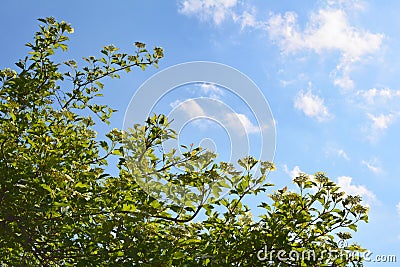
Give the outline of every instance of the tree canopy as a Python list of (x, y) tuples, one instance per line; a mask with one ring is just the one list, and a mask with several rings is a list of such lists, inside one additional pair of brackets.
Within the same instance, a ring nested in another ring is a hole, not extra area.
[[(293, 180), (297, 190), (275, 189), (267, 180), (267, 175), (276, 168), (273, 163), (260, 161), (250, 156), (239, 161), (240, 169), (229, 163), (218, 161), (216, 155), (199, 147), (187, 146), (185, 152), (180, 154), (175, 150), (167, 151), (160, 149), (164, 142), (177, 137), (164, 115), (154, 115), (141, 125), (135, 125), (128, 131), (113, 129), (100, 140), (95, 129), (98, 123), (108, 123), (114, 110), (109, 106), (96, 104), (105, 78), (119, 78), (119, 73), (156, 66), (163, 55), (163, 49), (159, 47), (149, 50), (144, 43), (136, 42), (134, 54), (122, 53), (113, 45), (103, 47), (100, 57), (86, 57), (82, 67), (72, 60), (56, 63), (53, 54), (67, 50), (68, 35), (74, 31), (68, 23), (50, 18), (40, 20), (40, 29), (26, 46), (30, 48), (29, 55), (16, 63), (17, 69), (6, 68), (0, 71), (0, 266), (323, 266), (361, 266), (363, 248), (356, 244), (346, 242), (352, 237), (348, 230), (356, 231), (358, 222), (368, 220), (366, 207), (361, 204), (361, 197), (347, 195), (321, 171), (311, 175), (301, 174)], [(253, 218), (250, 208), (242, 201), (247, 197), (259, 194), (266, 200), (258, 205), (265, 211), (257, 218)], [(169, 202), (145, 193), (143, 186), (152, 182), (159, 195), (178, 200)], [(109, 175), (106, 170), (110, 157), (118, 157), (118, 176)], [(177, 190), (166, 191), (154, 177), (161, 178), (176, 186)], [(197, 194), (177, 189), (189, 187), (196, 189)], [(222, 188), (228, 188), (228, 195), (221, 196)]]

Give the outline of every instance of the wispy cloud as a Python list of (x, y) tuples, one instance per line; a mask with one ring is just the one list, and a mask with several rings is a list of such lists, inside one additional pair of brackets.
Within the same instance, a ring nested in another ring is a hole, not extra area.
[(256, 7), (243, 1), (231, 0), (180, 0), (178, 12), (187, 16), (193, 16), (198, 18), (202, 21), (211, 22), (215, 25), (218, 26), (227, 20), (233, 21), (234, 23), (239, 24), (242, 30), (246, 28), (254, 28), (259, 29), (264, 27), (265, 22), (256, 18), (255, 13), (257, 13)]
[(259, 29), (264, 29), (265, 27), (265, 22), (261, 20), (257, 20), (256, 15), (255, 16), (256, 11), (255, 7), (248, 8), (250, 7), (248, 6), (247, 5), (248, 9), (243, 11), (242, 12), (242, 13), (238, 15), (239, 14), (233, 14), (233, 17), (232, 17), (235, 22), (240, 24), (242, 30), (246, 29), (244, 28)]
[[(226, 125), (234, 129), (238, 130), (239, 134), (241, 132), (244, 134), (258, 133), (262, 130), (257, 126), (253, 124), (245, 114), (235, 113), (229, 113), (225, 115), (225, 117)], [(240, 128), (244, 127), (245, 132), (241, 131), (240, 131), (239, 126)]]
[(179, 11), (183, 14), (197, 17), (203, 21), (207, 21), (212, 20), (217, 26), (228, 17), (232, 18), (233, 9), (237, 4), (237, 0), (185, 0), (180, 2), (180, 6)]
[(367, 112), (367, 116), (369, 120), (366, 127), (364, 129), (367, 133), (367, 137), (371, 142), (375, 142), (381, 135), (385, 133), (386, 129), (393, 123), (396, 117), (394, 114), (385, 114), (375, 115), (368, 113)]
[(364, 10), (365, 8), (364, 1), (360, 0), (328, 0), (326, 4), (330, 7), (337, 8), (341, 8), (349, 10)]
[(379, 50), (384, 36), (381, 34), (374, 34), (362, 29), (358, 29), (350, 24), (345, 10), (327, 7), (318, 10), (312, 13), (305, 29), (301, 30), (298, 23), (297, 14), (293, 12), (287, 12), (284, 14), (275, 14), (270, 17), (268, 21), (268, 31), (271, 39), (279, 45), (283, 53), (288, 54), (296, 53), (302, 50), (310, 50), (319, 53), (333, 51), (338, 51), (342, 54), (340, 61), (333, 73), (335, 78), (334, 83), (342, 88), (351, 89), (354, 85), (350, 77), (352, 66), (355, 62), (362, 60), (364, 56), (371, 54)]
[(400, 216), (400, 201), (396, 206), (398, 216)]
[(199, 85), (203, 94), (213, 99), (220, 99), (220, 97), (224, 95), (224, 91), (216, 85), (211, 83), (202, 83)]
[(343, 149), (339, 149), (337, 152), (338, 155), (347, 160), (349, 160), (349, 158), (347, 154)]
[(178, 111), (181, 111), (186, 114), (191, 118), (199, 117), (204, 116), (206, 114), (202, 107), (193, 99), (189, 99), (184, 101), (177, 100), (171, 103), (170, 102), (170, 106)]
[(393, 114), (386, 114), (388, 115), (381, 114), (376, 116), (371, 114), (367, 114), (369, 119), (371, 120), (371, 126), (372, 130), (383, 130), (387, 129), (392, 122), (394, 117)]
[(295, 98), (294, 107), (299, 110), (303, 111), (305, 115), (316, 119), (320, 122), (321, 122), (325, 121), (333, 117), (332, 116), (328, 109), (324, 104), (324, 99), (316, 95), (312, 94), (311, 90), (306, 91), (308, 92), (300, 91)]
[[(245, 114), (235, 112), (225, 105), (225, 104), (218, 100), (210, 97), (210, 98), (187, 99), (186, 101), (177, 100), (169, 104), (174, 110), (173, 112), (174, 116), (184, 116), (180, 119), (188, 120), (196, 118), (202, 119), (201, 122), (208, 121), (204, 124), (199, 121), (194, 124), (198, 126), (202, 129), (212, 121), (218, 122), (222, 127), (226, 127), (229, 131), (241, 136), (246, 136), (244, 135), (259, 133), (267, 129), (268, 125), (258, 125), (253, 123), (249, 117)], [(219, 88), (207, 84), (203, 89), (208, 90), (214, 90)], [(224, 109), (224, 113), (220, 111)]]
[(363, 203), (367, 205), (371, 205), (372, 204), (377, 203), (377, 199), (374, 193), (366, 188), (364, 185), (356, 185), (352, 184), (352, 179), (354, 178), (347, 176), (342, 176), (338, 177), (338, 186), (348, 195), (359, 195), (363, 199)]
[(350, 158), (347, 153), (344, 149), (333, 146), (328, 146), (325, 148), (325, 152), (326, 156), (333, 156), (342, 158), (348, 161), (350, 160)]
[(361, 90), (357, 91), (357, 95), (362, 96), (368, 105), (373, 105), (386, 103), (391, 100), (394, 100), (395, 98), (399, 98), (399, 99), (396, 100), (400, 100), (400, 95), (400, 90), (393, 90), (389, 88), (383, 88), (379, 89), (375, 88), (372, 88), (368, 90)]
[(353, 96), (352, 104), (357, 106), (365, 112), (366, 123), (365, 121), (363, 128), (369, 141), (373, 142), (377, 141), (380, 136), (385, 133), (386, 130), (397, 121), (400, 116), (400, 108), (399, 104), (400, 98), (400, 90), (396, 90), (388, 88), (373, 88), (366, 90), (358, 90)]
[(366, 166), (369, 170), (375, 174), (378, 174), (382, 172), (382, 170), (380, 166), (379, 168), (378, 161), (377, 159), (372, 159), (374, 160), (370, 160), (368, 161), (362, 160), (361, 163)]

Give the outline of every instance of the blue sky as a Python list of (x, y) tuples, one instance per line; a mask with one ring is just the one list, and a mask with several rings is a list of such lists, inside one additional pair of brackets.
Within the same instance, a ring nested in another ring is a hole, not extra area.
[[(61, 57), (79, 59), (84, 56), (97, 55), (103, 45), (113, 44), (125, 51), (133, 51), (133, 42), (141, 41), (151, 46), (162, 46), (165, 50), (165, 57), (160, 63), (160, 68), (123, 75), (121, 80), (107, 81), (103, 101), (120, 111), (113, 118), (111, 127), (122, 127), (125, 112), (133, 95), (143, 82), (157, 72), (179, 63), (194, 61), (212, 61), (228, 65), (247, 75), (259, 88), (268, 102), (276, 124), (276, 148), (274, 160), (278, 170), (269, 177), (278, 186), (291, 185), (291, 177), (300, 171), (312, 174), (317, 171), (324, 171), (349, 194), (360, 194), (370, 207), (370, 223), (361, 225), (354, 239), (376, 254), (396, 254), (400, 261), (400, 180), (398, 174), (400, 170), (400, 83), (399, 79), (400, 67), (399, 3), (393, 0), (381, 1), (342, 0), (302, 1), (183, 0), (179, 1), (72, 1), (65, 2), (45, 1), (7, 1), (2, 4), (0, 34), (2, 38), (0, 49), (2, 67), (10, 67), (28, 51), (23, 44), (31, 40), (38, 24), (36, 18), (50, 16), (70, 22), (76, 30), (70, 38), (69, 52)], [(230, 107), (248, 133), (250, 143), (257, 147), (256, 128), (252, 108), (223, 88), (211, 85), (193, 84), (164, 96), (154, 109), (168, 113), (180, 104), (183, 113), (196, 107), (185, 100), (198, 97), (216, 99)], [(223, 159), (229, 156), (228, 136), (215, 123), (204, 120), (193, 120), (182, 131), (181, 142), (200, 142), (216, 149)], [(394, 264), (371, 263), (366, 266), (394, 266)], [(255, 203), (258, 199), (248, 200)]]

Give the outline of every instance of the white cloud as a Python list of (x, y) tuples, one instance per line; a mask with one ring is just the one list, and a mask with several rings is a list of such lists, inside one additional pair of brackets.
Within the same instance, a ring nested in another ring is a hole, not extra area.
[(332, 7), (341, 8), (352, 10), (363, 10), (365, 7), (363, 1), (357, 0), (328, 0), (327, 2), (328, 6)]
[[(245, 114), (235, 113), (227, 113), (226, 115), (225, 113), (226, 126), (230, 127), (236, 130), (237, 132), (242, 134), (240, 135), (244, 135), (254, 133), (259, 133), (262, 129), (259, 127), (253, 124), (250, 120)], [(245, 132), (242, 132), (244, 128)]]
[[(399, 104), (400, 98), (400, 90), (395, 90), (388, 88), (376, 89), (378, 88), (372, 88), (368, 90), (360, 90), (356, 92), (356, 97), (361, 97), (361, 99), (355, 98), (357, 104), (366, 111), (368, 116), (370, 120), (377, 123), (376, 127), (379, 128), (379, 126), (388, 126), (393, 120), (396, 117), (400, 114), (400, 108)], [(390, 115), (386, 115), (374, 116), (368, 113), (379, 113), (386, 113)], [(378, 122), (379, 120), (383, 122)]]
[(173, 110), (167, 115), (173, 119), (172, 122), (173, 124), (177, 123), (177, 125), (181, 125), (188, 121), (192, 120), (191, 123), (198, 128), (202, 130), (206, 130), (210, 128), (213, 124), (212, 120), (206, 119), (208, 118), (206, 112), (200, 104), (194, 99), (187, 99), (183, 101), (178, 99), (173, 102), (169, 104)]
[(183, 101), (177, 100), (171, 103), (170, 102), (170, 106), (177, 110), (174, 112), (180, 112), (180, 111), (187, 115), (188, 117), (193, 118), (205, 116), (206, 114), (202, 107), (193, 99), (189, 99), (185, 101)]
[(327, 146), (325, 150), (326, 156), (330, 156), (332, 155), (340, 157), (348, 161), (350, 158), (344, 149), (335, 147), (333, 146)]
[[(340, 77), (335, 77), (334, 81), (334, 85), (339, 86), (341, 88), (347, 89), (351, 89), (354, 88), (354, 81), (350, 78), (349, 73), (345, 73)], [(340, 67), (336, 68), (339, 69), (340, 69)]]
[(393, 99), (393, 98), (400, 97), (400, 90), (394, 90), (387, 88), (378, 89), (376, 88), (372, 88), (368, 90), (361, 90), (357, 92), (357, 95), (359, 95), (363, 97), (367, 103), (367, 104), (372, 105), (381, 103), (386, 102)]
[(352, 177), (344, 176), (340, 176), (342, 177), (338, 177), (338, 186), (348, 195), (358, 195), (362, 197), (363, 201), (363, 203), (369, 205), (377, 202), (377, 200), (375, 194), (371, 191), (367, 189), (364, 185), (356, 185), (352, 184)]
[(400, 215), (400, 201), (396, 206), (397, 212), (399, 217)]
[(361, 163), (366, 166), (369, 170), (375, 174), (378, 174), (382, 172), (382, 169), (377, 165), (377, 161), (378, 160), (374, 159), (369, 161), (362, 160)]
[(216, 85), (211, 83), (201, 83), (200, 86), (202, 93), (206, 94), (209, 97), (213, 99), (219, 99), (221, 98), (219, 97), (224, 95), (224, 91)]
[(269, 17), (267, 29), (272, 40), (278, 43), (282, 51), (286, 54), (295, 53), (304, 50), (310, 50), (319, 53), (330, 51), (339, 51), (341, 54), (341, 59), (334, 72), (334, 83), (339, 86), (346, 89), (351, 89), (354, 85), (349, 75), (355, 62), (362, 60), (364, 56), (371, 54), (379, 50), (384, 36), (381, 34), (374, 34), (362, 29), (359, 29), (351, 25), (348, 20), (348, 16), (344, 9), (338, 9), (330, 7), (326, 7), (312, 13), (305, 28), (302, 31), (298, 23), (297, 14), (293, 12), (287, 12), (284, 14), (274, 14)]
[(182, 103), (184, 102), (178, 99), (174, 101), (169, 104), (170, 107), (175, 108), (177, 107)]
[(367, 133), (367, 138), (372, 142), (376, 141), (386, 130), (394, 121), (396, 117), (395, 115), (391, 114), (386, 114), (375, 115), (368, 113), (367, 114), (369, 121), (365, 129)]
[(243, 29), (247, 27), (255, 28), (258, 27), (259, 23), (256, 19), (254, 15), (251, 13), (247, 11), (244, 11), (240, 18), (241, 22), (241, 29)]
[(285, 173), (286, 173), (293, 179), (299, 176), (300, 173), (305, 173), (301, 171), (300, 167), (296, 165), (292, 170), (289, 170), (287, 165), (286, 164), (283, 166)]
[(256, 7), (249, 4), (241, 1), (233, 0), (181, 0), (180, 5), (179, 12), (185, 15), (198, 17), (202, 21), (212, 21), (216, 26), (220, 25), (223, 21), (227, 20), (231, 20), (236, 23), (240, 25), (242, 30), (245, 28), (256, 28), (260, 29), (264, 28), (265, 22), (257, 20), (255, 15), (256, 11)]
[(350, 26), (348, 20), (347, 15), (344, 10), (327, 8), (329, 9), (321, 9), (311, 14), (307, 27), (302, 32), (297, 24), (297, 15), (293, 12), (288, 12), (283, 15), (272, 15), (269, 20), (269, 26), (268, 30), (272, 39), (278, 41), (284, 52), (289, 53), (305, 49), (309, 49), (319, 53), (325, 50), (337, 50), (341, 52), (345, 60), (359, 60), (363, 55), (377, 51), (381, 44), (383, 36), (380, 34), (375, 34)]
[[(250, 134), (259, 133), (268, 128), (268, 126), (260, 126), (256, 125), (249, 119), (247, 115), (226, 110), (221, 113), (221, 102), (215, 99), (210, 102), (205, 102), (208, 98), (201, 98), (197, 99), (190, 99), (183, 101), (177, 100), (169, 104), (173, 109), (174, 116), (183, 116), (186, 121), (195, 118), (200, 119), (193, 122), (201, 129), (205, 129), (210, 125), (212, 121), (218, 122), (224, 127), (228, 128), (237, 134), (243, 136)], [(209, 90), (220, 90), (219, 88), (212, 85), (202, 86), (202, 89)], [(209, 103), (209, 107), (205, 105)], [(203, 103), (202, 105), (198, 103)]]
[(332, 116), (329, 112), (328, 108), (324, 105), (324, 100), (318, 96), (313, 94), (312, 94), (311, 90), (308, 90), (305, 94), (304, 91), (300, 91), (297, 95), (295, 99), (294, 107), (299, 110), (303, 111), (307, 116), (315, 118), (320, 122), (325, 121), (331, 118), (332, 118)]
[(234, 12), (232, 17), (234, 22), (240, 24), (241, 28), (242, 31), (246, 28), (257, 29), (265, 29), (265, 22), (257, 19), (255, 13), (256, 15), (256, 8), (251, 6), (247, 5), (247, 9), (246, 9), (239, 15), (235, 13)]
[(301, 32), (299, 32), (297, 22), (297, 14), (294, 12), (287, 12), (282, 16), (281, 14), (273, 15), (269, 18), (267, 26), (267, 30), (269, 34), (271, 39), (278, 42), (281, 47), (282, 51), (286, 53), (295, 52), (299, 50), (304, 48), (304, 43)]
[(343, 157), (344, 159), (349, 160), (349, 158), (347, 154), (343, 149), (339, 149), (337, 152), (339, 156)]
[(366, 121), (362, 129), (366, 132), (367, 138), (371, 141), (375, 141), (400, 117), (400, 108), (399, 104), (400, 98), (400, 90), (395, 90), (388, 88), (382, 88), (380, 89), (374, 88), (366, 90), (359, 90), (355, 93), (353, 103), (365, 111), (367, 122)]
[(186, 15), (193, 15), (199, 17), (202, 21), (212, 20), (217, 26), (228, 17), (232, 17), (232, 8), (236, 6), (238, 0), (185, 0), (180, 2), (180, 7), (179, 12)]
[(392, 122), (394, 117), (393, 114), (389, 114), (385, 115), (383, 114), (375, 116), (371, 114), (367, 113), (368, 117), (371, 121), (371, 128), (375, 130), (383, 130), (387, 129)]

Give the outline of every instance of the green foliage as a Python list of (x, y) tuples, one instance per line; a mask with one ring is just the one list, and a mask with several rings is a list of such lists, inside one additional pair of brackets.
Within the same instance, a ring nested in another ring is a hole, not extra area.
[[(271, 194), (264, 192), (273, 185), (265, 182), (268, 172), (274, 170), (273, 162), (261, 162), (250, 156), (237, 162), (242, 169), (237, 169), (231, 164), (216, 161), (216, 155), (197, 147), (182, 147), (187, 151), (179, 155), (175, 150), (163, 151), (162, 143), (177, 137), (164, 115), (155, 115), (149, 118), (144, 125), (135, 125), (128, 133), (115, 129), (106, 134), (107, 140), (97, 141), (94, 119), (81, 110), (89, 110), (106, 124), (114, 110), (107, 106), (94, 103), (103, 88), (101, 80), (107, 77), (118, 78), (121, 71), (129, 72), (136, 67), (143, 69), (151, 65), (155, 66), (163, 56), (163, 49), (156, 47), (150, 52), (143, 43), (135, 42), (136, 51), (132, 54), (119, 53), (117, 48), (111, 45), (103, 47), (101, 58), (89, 57), (84, 59), (86, 66), (80, 67), (73, 59), (63, 63), (55, 63), (51, 56), (59, 50), (67, 51), (67, 34), (74, 32), (69, 24), (48, 18), (38, 20), (42, 23), (32, 43), (26, 44), (31, 50), (28, 57), (16, 63), (18, 70), (5, 69), (0, 71), (0, 266), (319, 266), (329, 263), (335, 266), (361, 265), (361, 258), (338, 258), (323, 252), (342, 251), (362, 252), (362, 248), (355, 244), (340, 247), (336, 241), (351, 239), (348, 229), (356, 231), (359, 220), (367, 221), (367, 209), (360, 204), (360, 196), (346, 196), (324, 173), (317, 173), (311, 178), (303, 173), (294, 180), (298, 192), (288, 191), (286, 187)], [(318, 257), (314, 259), (277, 258), (268, 256), (268, 260), (259, 259), (260, 251), (267, 256), (266, 247), (270, 250), (282, 250), (287, 253), (313, 250)], [(249, 208), (243, 202), (244, 197), (263, 194), (267, 202), (259, 204), (266, 211), (257, 219), (253, 219)], [(119, 175), (115, 177), (105, 173), (105, 166), (111, 156), (119, 156)], [(161, 181), (168, 181), (171, 186), (166, 190)], [(230, 190), (226, 196), (220, 195), (224, 188)], [(156, 192), (146, 193), (146, 187)], [(195, 219), (200, 214), (201, 221)]]

